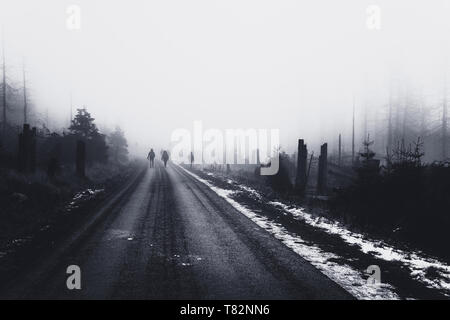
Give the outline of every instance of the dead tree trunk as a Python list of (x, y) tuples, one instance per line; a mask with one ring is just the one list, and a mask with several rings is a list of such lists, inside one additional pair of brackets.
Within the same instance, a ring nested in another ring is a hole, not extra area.
[(76, 175), (82, 178), (85, 177), (85, 171), (86, 153), (85, 142), (80, 140), (77, 141), (76, 150)]
[(353, 108), (352, 123), (352, 165), (354, 165), (355, 159), (355, 104), (353, 104)]
[(27, 119), (28, 111), (27, 96), (26, 79), (25, 70), (25, 66), (23, 66), (23, 91), (24, 107), (24, 111), (23, 109), (24, 115), (23, 114), (24, 120), (24, 124), (28, 123), (28, 117)]
[(318, 179), (317, 190), (318, 194), (323, 195), (327, 194), (327, 143), (326, 143), (321, 146), (321, 152), (319, 158), (319, 166)]
[(307, 145), (305, 144), (303, 139), (299, 139), (298, 143), (297, 162), (297, 166), (296, 181), (295, 186), (296, 190), (299, 195), (303, 196), (305, 192), (306, 182), (306, 178), (307, 156)]
[(23, 132), (19, 134), (19, 142), (18, 165), (19, 172), (34, 173), (36, 169), (36, 127), (31, 130), (29, 124), (23, 124)]
[(25, 136), (25, 126), (23, 132), (19, 134), (19, 139), (18, 158), (18, 171), (22, 172), (26, 172), (25, 171), (27, 159), (26, 161), (26, 155)]
[(7, 114), (6, 116), (7, 110), (6, 87), (7, 86), (6, 81), (6, 65), (5, 50), (4, 37), (2, 33), (2, 54), (3, 58), (2, 63), (2, 69), (3, 73), (2, 78), (2, 95), (3, 115), (3, 125), (2, 123), (3, 134), (5, 134), (7, 125)]
[(393, 104), (392, 97), (392, 92), (390, 92), (389, 101), (388, 119), (388, 123), (387, 142), (387, 150), (391, 151), (392, 141), (392, 134), (393, 136), (392, 129), (392, 102)]
[(29, 170), (32, 174), (33, 173), (36, 171), (36, 136), (37, 132), (35, 127), (33, 127), (31, 133), (30, 141), (29, 154)]
[(342, 138), (340, 133), (339, 135), (339, 142), (338, 159), (338, 166), (341, 166), (342, 164)]
[(447, 141), (448, 113), (448, 109), (446, 97), (445, 96), (443, 103), (443, 108), (442, 127), (442, 156), (444, 162), (447, 158)]
[(47, 174), (50, 179), (54, 179), (56, 175), (60, 173), (60, 166), (59, 161), (62, 148), (62, 147), (61, 143), (58, 143), (52, 150), (50, 154), (50, 157), (47, 166)]
[(305, 187), (305, 191), (306, 193), (306, 188), (308, 184), (310, 174), (311, 170), (312, 163), (313, 161), (314, 153), (313, 151), (310, 157), (308, 168), (306, 176)]

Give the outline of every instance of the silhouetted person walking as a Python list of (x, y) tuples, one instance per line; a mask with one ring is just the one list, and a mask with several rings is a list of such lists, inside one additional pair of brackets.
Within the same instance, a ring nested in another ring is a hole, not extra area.
[(153, 168), (154, 166), (155, 153), (152, 148), (149, 153), (147, 158), (150, 162), (150, 168)]
[(191, 169), (194, 162), (194, 155), (192, 151), (190, 154), (190, 165)]
[(167, 161), (169, 160), (169, 156), (168, 152), (164, 150), (162, 155), (162, 159), (164, 163), (164, 166), (167, 167)]

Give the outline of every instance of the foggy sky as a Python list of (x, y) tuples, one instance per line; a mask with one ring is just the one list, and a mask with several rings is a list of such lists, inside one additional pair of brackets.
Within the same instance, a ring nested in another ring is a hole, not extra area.
[[(71, 92), (74, 107), (86, 106), (102, 127), (120, 125), (125, 132), (132, 148), (140, 151), (151, 146), (168, 148), (171, 132), (177, 128), (192, 129), (193, 120), (202, 120), (205, 128), (280, 128), (282, 148), (293, 150), (298, 137), (306, 138), (310, 146), (316, 150), (321, 142), (334, 139), (337, 132), (342, 132), (347, 145), (351, 129), (351, 117), (353, 100), (358, 114), (365, 108), (375, 110), (386, 105), (390, 83), (406, 81), (413, 87), (420, 88), (430, 106), (441, 97), (443, 78), (446, 72), (450, 32), (450, 1), (442, 0), (429, 1), (393, 0), (386, 1), (280, 0), (166, 0), (162, 1), (140, 0), (126, 1), (0, 0), (0, 25), (4, 28), (8, 78), (20, 84), (23, 58), (26, 64), (30, 97), (38, 113), (48, 109), (52, 119), (51, 128), (57, 129), (68, 124)], [(68, 30), (66, 26), (66, 9), (71, 3), (81, 7), (81, 30)], [(369, 30), (366, 25), (368, 6), (374, 4), (381, 8), (381, 30)]]

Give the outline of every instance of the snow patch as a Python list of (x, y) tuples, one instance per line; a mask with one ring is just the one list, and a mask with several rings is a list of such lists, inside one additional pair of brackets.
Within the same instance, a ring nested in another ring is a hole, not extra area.
[[(363, 235), (347, 230), (337, 222), (333, 222), (323, 217), (316, 217), (304, 211), (304, 208), (289, 206), (280, 202), (268, 202), (271, 204), (287, 212), (291, 213), (294, 218), (299, 219), (314, 227), (319, 228), (327, 233), (340, 236), (347, 244), (358, 246), (363, 253), (368, 254), (387, 261), (398, 261), (409, 268), (412, 277), (418, 281), (423, 283), (428, 287), (444, 291), (447, 296), (450, 296), (450, 266), (436, 259), (428, 257), (418, 252), (408, 252), (395, 248), (380, 240), (369, 239)], [(427, 271), (432, 269), (437, 273), (438, 277), (434, 279), (427, 278)]]

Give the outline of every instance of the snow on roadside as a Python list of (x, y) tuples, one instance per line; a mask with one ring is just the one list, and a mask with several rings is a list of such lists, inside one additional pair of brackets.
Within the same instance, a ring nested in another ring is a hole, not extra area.
[(106, 191), (103, 189), (94, 189), (88, 188), (90, 189), (87, 189), (77, 193), (73, 198), (71, 202), (66, 206), (66, 211), (69, 212), (73, 211), (73, 210), (77, 209), (85, 203), (94, 199), (100, 194), (104, 193)]
[[(341, 286), (358, 299), (399, 299), (392, 286), (384, 283), (380, 284), (368, 284), (364, 276), (360, 271), (345, 264), (339, 264), (335, 262), (339, 258), (336, 254), (324, 251), (317, 246), (308, 242), (304, 241), (301, 237), (286, 230), (282, 225), (255, 213), (231, 198), (236, 191), (220, 188), (213, 185), (208, 181), (189, 171), (180, 166), (185, 172), (206, 185), (240, 212), (256, 223), (256, 224), (270, 233), (288, 247), (308, 261), (328, 277)], [(248, 187), (240, 186), (255, 195), (261, 196), (256, 191)]]
[[(346, 243), (358, 246), (363, 253), (372, 255), (386, 261), (398, 261), (409, 268), (412, 277), (429, 287), (443, 291), (445, 295), (450, 296), (450, 266), (436, 259), (428, 257), (418, 252), (407, 252), (393, 247), (380, 240), (372, 240), (360, 234), (346, 230), (343, 226), (336, 222), (331, 221), (323, 217), (316, 217), (304, 211), (304, 208), (289, 206), (280, 202), (270, 202), (272, 205), (292, 214), (294, 218), (299, 219), (314, 227), (319, 228), (330, 234), (337, 235), (341, 237)], [(438, 278), (434, 279), (427, 278), (427, 271), (431, 268), (438, 274)]]
[[(318, 217), (306, 212), (303, 208), (285, 204), (277, 201), (273, 201), (268, 204), (289, 213), (296, 219), (301, 220), (311, 226), (320, 229), (329, 234), (337, 235), (347, 243), (358, 247), (361, 252), (386, 261), (394, 261), (399, 262), (405, 266), (410, 272), (412, 278), (430, 288), (439, 290), (445, 295), (450, 297), (450, 265), (435, 258), (430, 257), (423, 253), (418, 251), (408, 252), (395, 247), (381, 240), (372, 239), (365, 235), (350, 231), (346, 229), (340, 223), (332, 221), (324, 217)], [(228, 178), (228, 183), (241, 189), (261, 199), (260, 194), (252, 188), (238, 183)]]

